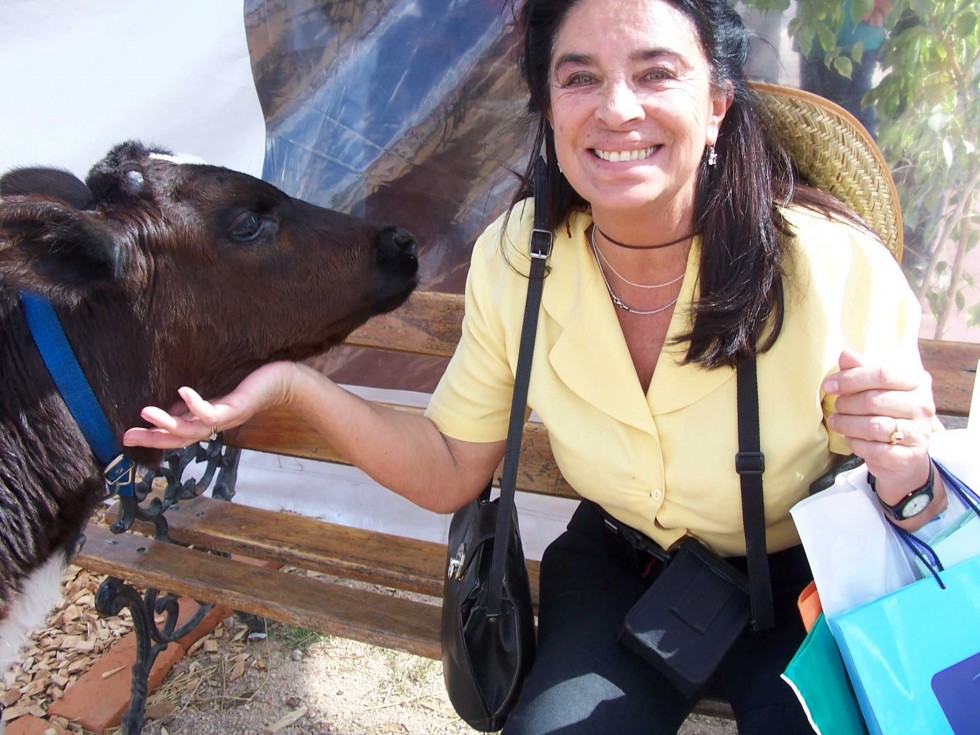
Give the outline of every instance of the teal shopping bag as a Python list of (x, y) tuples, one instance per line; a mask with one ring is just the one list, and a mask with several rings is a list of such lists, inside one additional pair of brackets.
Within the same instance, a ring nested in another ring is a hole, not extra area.
[(822, 612), (816, 619), (806, 638), (786, 669), (782, 676), (795, 692), (814, 730), (817, 735), (867, 735), (867, 731), (839, 651), (826, 620)]
[(918, 734), (941, 735), (975, 735), (980, 729), (980, 557), (974, 557), (873, 601), (834, 615), (827, 621), (839, 648), (869, 731), (874, 735)]

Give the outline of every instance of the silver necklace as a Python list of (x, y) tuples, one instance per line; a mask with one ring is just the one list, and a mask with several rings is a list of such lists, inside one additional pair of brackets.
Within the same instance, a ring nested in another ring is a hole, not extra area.
[[(641, 310), (631, 307), (620, 299), (613, 291), (600, 261), (599, 263), (600, 254), (596, 246), (594, 236), (594, 227), (591, 238), (591, 243), (593, 251), (597, 259), (597, 263), (600, 273), (611, 299), (616, 306), (629, 313), (637, 315), (651, 315), (663, 312), (672, 307), (677, 303), (679, 296), (674, 298), (673, 300), (661, 306), (651, 310)], [(681, 278), (677, 278), (671, 283), (675, 283)]]
[(645, 289), (657, 289), (666, 287), (675, 284), (684, 278), (684, 273), (669, 281), (655, 284), (642, 284), (631, 281), (620, 273), (611, 263), (597, 246), (595, 238), (595, 233), (597, 228), (593, 226), (590, 237), (591, 245), (597, 257), (619, 278), (624, 282), (635, 287)]

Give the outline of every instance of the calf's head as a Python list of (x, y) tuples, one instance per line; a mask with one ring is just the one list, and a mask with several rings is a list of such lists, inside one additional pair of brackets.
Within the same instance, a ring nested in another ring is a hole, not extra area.
[(84, 369), (113, 424), (119, 428), (137, 423), (139, 408), (149, 402), (169, 404), (180, 384), (191, 384), (207, 394), (226, 391), (257, 365), (275, 359), (302, 359), (326, 350), (371, 316), (399, 306), (415, 286), (417, 268), (416, 243), (409, 233), (391, 225), (376, 225), (292, 198), (264, 181), (228, 169), (177, 159), (165, 151), (130, 142), (115, 147), (82, 181), (66, 172), (49, 169), (19, 169), (0, 179), (0, 295), (3, 319), (17, 319), (16, 292), (22, 289), (51, 299)]

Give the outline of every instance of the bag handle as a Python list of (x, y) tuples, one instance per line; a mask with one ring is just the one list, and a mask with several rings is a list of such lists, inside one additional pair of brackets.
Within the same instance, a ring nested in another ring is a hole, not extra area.
[(750, 591), (752, 627), (755, 632), (774, 627), (774, 612), (767, 549), (762, 476), (765, 468), (764, 456), (761, 451), (757, 372), (756, 362), (754, 358), (738, 365), (736, 370), (738, 422), (738, 442), (739, 450), (736, 456), (736, 470), (740, 477), (744, 534), (746, 542), (746, 557)]
[(958, 477), (949, 470), (945, 465), (933, 458), (931, 460), (940, 473), (947, 491), (952, 490), (968, 508), (974, 510), (972, 511), (980, 517), (980, 496), (969, 487)]
[[(947, 589), (939, 573), (945, 571), (945, 567), (936, 552), (929, 543), (919, 538), (912, 533), (898, 526), (892, 525), (893, 529), (908, 549), (915, 554), (931, 574), (941, 589)], [(967, 512), (973, 511), (980, 518), (980, 497), (958, 477), (940, 462), (932, 458), (931, 461), (939, 471), (947, 492), (955, 493), (967, 507)]]
[(529, 378), (547, 259), (550, 255), (553, 243), (553, 234), (546, 226), (547, 168), (544, 159), (538, 158), (533, 173), (534, 199), (534, 226), (530, 237), (529, 248), (531, 264), (514, 387), (497, 512), (494, 548), (488, 583), (486, 603), (488, 617), (500, 614), (503, 588), (507, 543), (514, 516), (516, 481), (525, 417)]

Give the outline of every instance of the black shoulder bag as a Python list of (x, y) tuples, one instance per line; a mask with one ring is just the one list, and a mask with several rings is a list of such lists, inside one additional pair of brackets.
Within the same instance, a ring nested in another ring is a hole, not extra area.
[(530, 368), (546, 263), (552, 247), (553, 234), (545, 228), (545, 163), (539, 159), (534, 174), (535, 214), (530, 244), (531, 266), (499, 497), (491, 502), (489, 484), (480, 497), (454, 514), (450, 526), (442, 608), (441, 639), (444, 680), (449, 698), (458, 715), (477, 731), (488, 732), (500, 729), (516, 701), (535, 654), (535, 633), (531, 594), (515, 505), (516, 476), (525, 417)]
[(756, 364), (754, 358), (737, 367), (738, 436), (739, 450), (734, 460), (741, 481), (743, 520), (746, 542), (747, 577), (692, 536), (682, 539), (663, 571), (627, 614), (620, 636), (622, 642), (660, 672), (683, 693), (692, 697), (700, 695), (709, 684), (725, 655), (750, 622), (754, 632), (773, 627), (773, 608), (766, 542), (762, 479), (765, 458), (760, 450), (760, 436)]

